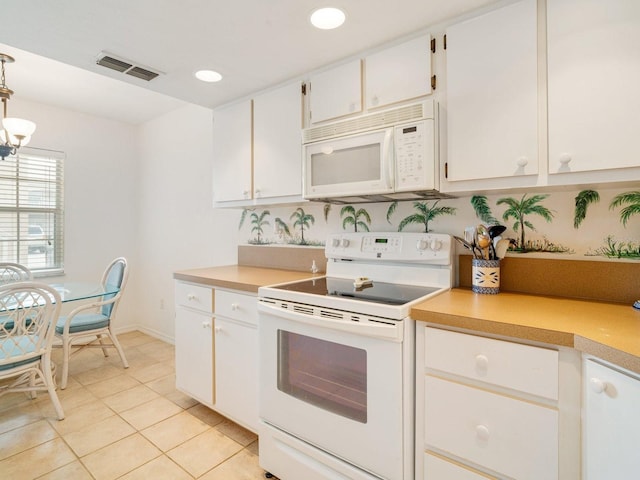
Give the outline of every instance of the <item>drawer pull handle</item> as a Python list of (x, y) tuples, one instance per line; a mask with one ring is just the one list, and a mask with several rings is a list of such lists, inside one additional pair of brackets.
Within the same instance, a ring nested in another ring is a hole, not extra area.
[(233, 311), (237, 311), (239, 309), (239, 305), (236, 303), (232, 303), (231, 306), (231, 310)]
[(489, 440), (489, 428), (484, 425), (481, 424), (476, 426), (476, 434), (478, 439), (484, 442), (485, 442)]
[(606, 391), (607, 387), (607, 383), (602, 381), (601, 379), (594, 377), (590, 379), (590, 384), (592, 391), (598, 394), (600, 394)]
[(476, 373), (483, 376), (487, 374), (489, 364), (489, 360), (487, 356), (482, 354), (478, 354), (475, 358), (476, 364)]
[(187, 300), (189, 301), (193, 301), (197, 299), (197, 296), (195, 294), (191, 293), (187, 295)]

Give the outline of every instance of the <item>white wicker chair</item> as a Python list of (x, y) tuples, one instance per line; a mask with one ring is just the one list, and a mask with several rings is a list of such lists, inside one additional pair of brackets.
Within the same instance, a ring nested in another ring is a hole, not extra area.
[[(54, 345), (63, 347), (63, 361), (60, 388), (65, 389), (68, 381), (69, 363), (71, 355), (76, 353), (85, 348), (101, 348), (105, 356), (108, 356), (107, 348), (116, 348), (125, 369), (129, 367), (123, 350), (112, 328), (113, 321), (121, 297), (128, 279), (128, 266), (126, 258), (120, 257), (112, 261), (103, 273), (102, 284), (120, 287), (116, 294), (105, 295), (98, 301), (78, 307), (65, 316), (61, 316), (56, 326), (55, 335), (62, 341), (62, 345)], [(104, 342), (104, 337), (109, 337), (111, 344)], [(78, 348), (72, 352), (72, 347)]]
[(55, 382), (52, 371), (51, 354), (55, 326), (60, 312), (61, 300), (57, 291), (47, 285), (33, 282), (20, 282), (0, 286), (0, 396), (12, 392), (28, 392), (33, 399), (38, 391), (47, 391), (55, 408), (58, 420), (64, 419), (64, 412), (57, 395)]
[(32, 280), (32, 274), (30, 270), (26, 267), (22, 265), (17, 263), (7, 262), (0, 262), (0, 285), (3, 285), (16, 282)]

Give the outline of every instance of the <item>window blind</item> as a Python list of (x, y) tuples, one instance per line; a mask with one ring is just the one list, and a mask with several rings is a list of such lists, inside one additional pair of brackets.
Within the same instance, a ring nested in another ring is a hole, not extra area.
[(56, 275), (63, 272), (64, 260), (64, 191), (64, 153), (23, 147), (16, 154), (0, 161), (0, 261), (20, 263), (28, 267), (36, 275)]

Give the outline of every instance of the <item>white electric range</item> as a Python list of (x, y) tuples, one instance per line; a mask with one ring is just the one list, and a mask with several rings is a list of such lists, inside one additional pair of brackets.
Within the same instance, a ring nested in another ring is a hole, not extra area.
[(283, 480), (367, 479), (413, 480), (413, 439), (415, 323), (408, 316), (413, 305), (451, 288), (453, 280), (452, 241), (450, 235), (409, 233), (372, 233), (331, 234), (326, 243), (327, 269), (326, 276), (259, 289), (260, 395), (260, 465)]

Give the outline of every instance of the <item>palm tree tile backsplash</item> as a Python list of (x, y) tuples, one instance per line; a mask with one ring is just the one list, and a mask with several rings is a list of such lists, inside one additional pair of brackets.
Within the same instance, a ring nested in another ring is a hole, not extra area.
[(411, 201), (349, 205), (308, 202), (301, 205), (245, 209), (240, 212), (239, 229), (247, 244), (278, 244), (308, 246), (323, 246), (328, 234), (355, 232), (392, 232), (403, 231), (444, 233), (461, 236), (466, 228), (482, 223), (486, 225), (502, 224), (508, 228), (501, 237), (513, 239), (511, 254), (543, 253), (556, 255), (561, 254), (574, 258), (587, 256), (640, 260), (640, 214), (640, 191), (608, 189), (599, 191), (588, 190), (542, 193), (477, 195), (433, 201)]

